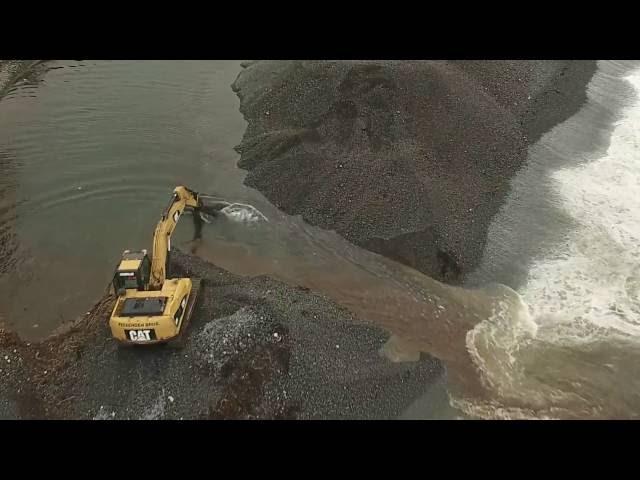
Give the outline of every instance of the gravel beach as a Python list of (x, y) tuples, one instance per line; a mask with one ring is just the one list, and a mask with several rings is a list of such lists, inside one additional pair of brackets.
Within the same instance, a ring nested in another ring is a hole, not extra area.
[(183, 349), (161, 346), (146, 348), (122, 347), (112, 340), (107, 325), (113, 299), (107, 296), (90, 312), (45, 341), (27, 344), (10, 332), (0, 331), (0, 418), (137, 419), (356, 419), (395, 418), (417, 398), (426, 392), (433, 380), (443, 373), (438, 361), (425, 356), (417, 363), (393, 364), (378, 353), (390, 335), (382, 330), (356, 320), (345, 310), (324, 297), (299, 288), (293, 288), (267, 277), (246, 278), (238, 277), (194, 257), (174, 251), (175, 273), (203, 278), (204, 284)]

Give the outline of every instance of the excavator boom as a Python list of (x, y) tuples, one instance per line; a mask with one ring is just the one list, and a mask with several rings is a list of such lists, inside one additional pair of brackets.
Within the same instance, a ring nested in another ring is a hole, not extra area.
[(166, 279), (166, 275), (169, 259), (171, 245), (170, 238), (175, 228), (180, 217), (183, 213), (186, 207), (194, 208), (194, 217), (198, 218), (197, 211), (201, 206), (198, 198), (198, 194), (182, 186), (175, 187), (170, 203), (166, 209), (156, 227), (154, 235), (152, 256), (151, 273), (149, 284), (149, 290), (160, 290)]

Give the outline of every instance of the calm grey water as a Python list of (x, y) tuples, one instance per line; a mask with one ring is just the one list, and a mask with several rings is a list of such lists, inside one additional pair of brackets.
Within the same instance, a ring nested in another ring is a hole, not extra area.
[(238, 156), (232, 148), (240, 142), (246, 124), (238, 110), (239, 102), (229, 87), (240, 69), (238, 62), (129, 62), (59, 62), (50, 63), (48, 72), (35, 84), (19, 85), (2, 100), (0, 111), (0, 157), (3, 165), (2, 188), (10, 193), (12, 205), (4, 207), (4, 228), (9, 221), (19, 247), (15, 268), (0, 284), (3, 298), (11, 298), (9, 304), (3, 302), (0, 315), (9, 323), (28, 335), (29, 329), (43, 333), (86, 310), (103, 292), (121, 251), (126, 248), (150, 248), (153, 229), (174, 185), (184, 184), (203, 191), (218, 191), (225, 195), (245, 197), (242, 172), (234, 167)]
[[(636, 359), (640, 294), (637, 260), (636, 189), (640, 184), (636, 163), (639, 140), (634, 106), (637, 79), (625, 80), (633, 66), (604, 62), (590, 89), (590, 101), (578, 114), (546, 135), (531, 151), (528, 167), (514, 180), (513, 194), (492, 225), (484, 263), (471, 282), (484, 290), (448, 287), (412, 270), (348, 244), (335, 233), (315, 228), (277, 211), (259, 193), (245, 187), (234, 146), (240, 143), (246, 125), (230, 86), (242, 67), (236, 61), (60, 61), (48, 63), (48, 70), (15, 85), (0, 102), (0, 319), (26, 338), (39, 338), (88, 309), (104, 292), (123, 248), (150, 248), (153, 229), (173, 187), (182, 183), (196, 190), (258, 207), (270, 221), (253, 224), (225, 221), (209, 226), (196, 253), (237, 274), (267, 274), (321, 291), (368, 320), (387, 328), (394, 336), (384, 353), (395, 360), (411, 358), (418, 352), (432, 353), (447, 364), (449, 383), (441, 382), (403, 414), (403, 418), (454, 418), (462, 415), (452, 404), (470, 415), (482, 417), (635, 417), (640, 411), (640, 398), (632, 368)], [(190, 247), (191, 224), (183, 220), (175, 237), (177, 243)], [(609, 262), (589, 264), (589, 260), (610, 251)]]

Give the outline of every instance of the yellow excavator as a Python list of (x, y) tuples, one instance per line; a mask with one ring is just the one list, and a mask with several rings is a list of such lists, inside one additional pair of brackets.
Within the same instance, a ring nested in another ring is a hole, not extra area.
[(174, 190), (169, 204), (157, 225), (154, 235), (152, 256), (150, 260), (146, 250), (136, 251), (125, 250), (113, 278), (113, 287), (117, 297), (109, 322), (113, 337), (125, 344), (151, 344), (167, 342), (180, 345), (184, 337), (184, 332), (192, 315), (200, 285), (200, 279), (182, 278), (166, 278), (169, 266), (171, 246), (171, 235), (186, 208), (192, 210), (196, 228), (196, 237), (200, 236), (201, 220), (199, 215), (202, 203), (197, 193), (183, 186), (178, 186)]

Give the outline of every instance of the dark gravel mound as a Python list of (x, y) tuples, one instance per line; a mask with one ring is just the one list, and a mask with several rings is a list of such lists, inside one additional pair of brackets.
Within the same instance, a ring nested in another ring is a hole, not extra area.
[(524, 61), (496, 62), (432, 61), (264, 61), (248, 63), (233, 85), (241, 100), (241, 110), (249, 124), (239, 149), (241, 156), (240, 166), (250, 171), (245, 182), (263, 192), (274, 204), (289, 214), (301, 214), (308, 223), (335, 230), (356, 244), (409, 265), (440, 280), (457, 283), (477, 265), (482, 254), (488, 226), (508, 192), (509, 181), (526, 159), (527, 147), (547, 129), (575, 112), (585, 98), (584, 87), (595, 70), (595, 62)]

